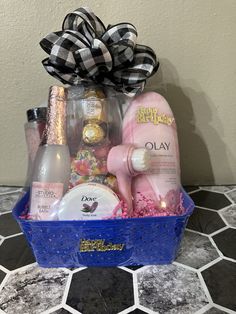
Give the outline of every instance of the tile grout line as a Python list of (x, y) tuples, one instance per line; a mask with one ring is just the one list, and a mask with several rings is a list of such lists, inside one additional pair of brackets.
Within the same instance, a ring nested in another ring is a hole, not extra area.
[(221, 258), (222, 256), (222, 259), (230, 261), (236, 263), (236, 260), (228, 257), (223, 254), (219, 249), (217, 246), (217, 245), (214, 240), (214, 239), (210, 237), (211, 238), (209, 238), (212, 244), (213, 245), (220, 256)]
[(4, 289), (5, 285), (8, 281), (11, 275), (11, 272), (10, 272), (8, 273), (7, 273), (0, 285), (0, 292)]
[(0, 212), (0, 216), (7, 214), (12, 213), (12, 210), (6, 210), (8, 211)]
[(209, 237), (212, 237), (230, 228), (229, 227), (227, 224), (226, 226), (213, 232), (210, 234), (209, 233)]
[(209, 237), (209, 239), (211, 243), (218, 253), (221, 258), (224, 258), (224, 256), (220, 250), (218, 248), (212, 237)]
[(231, 314), (235, 314), (236, 312), (232, 310), (222, 306), (215, 303), (213, 303), (213, 306), (218, 309), (226, 312), (227, 313)]
[(129, 314), (131, 310), (132, 311), (135, 310), (135, 305), (134, 305), (132, 306), (131, 306), (117, 313), (118, 314)]
[(214, 260), (203, 266), (198, 269), (201, 273), (205, 270), (216, 264), (222, 260), (222, 257), (220, 256), (218, 257)]
[(225, 224), (226, 226), (230, 227), (230, 224), (229, 226), (228, 222), (223, 215), (223, 212), (225, 210), (229, 208), (230, 207), (232, 206), (230, 206), (226, 208), (223, 208), (223, 211), (221, 210), (219, 210), (218, 214)]
[(233, 191), (236, 191), (236, 187), (235, 187), (231, 190), (224, 193), (228, 193)]
[(18, 234), (11, 235), (4, 237), (4, 240), (10, 239), (16, 237), (20, 235), (23, 235), (23, 232), (19, 232), (21, 233), (16, 233)]
[(74, 274), (83, 270), (89, 267), (80, 267), (78, 268), (77, 268), (73, 270), (68, 270), (73, 274)]
[(75, 310), (75, 309), (71, 307), (66, 304), (62, 306), (64, 307), (63, 308), (68, 311), (70, 312), (68, 313), (75, 314), (83, 314), (77, 310)]
[(209, 208), (201, 206), (195, 204), (195, 208), (203, 209), (206, 210), (217, 213), (218, 212), (226, 209), (230, 207), (231, 206), (233, 205), (231, 204), (226, 206), (222, 208), (218, 209)]
[(21, 189), (17, 189), (17, 190), (2, 192), (0, 192), (0, 196), (10, 195), (13, 194), (22, 192), (22, 190)]
[(222, 254), (222, 259), (233, 263), (236, 263), (236, 260), (223, 255)]
[(234, 263), (236, 263), (236, 260), (232, 258), (230, 258), (226, 256), (218, 249), (217, 245), (214, 241), (214, 239), (210, 237), (211, 238), (209, 238), (212, 244), (215, 248), (222, 259), (233, 262)]
[[(231, 192), (232, 192), (232, 191), (228, 191), (230, 192), (225, 193), (226, 198), (233, 204), (230, 205), (232, 205), (236, 204), (234, 200), (229, 196), (231, 195), (227, 195)], [(236, 192), (236, 190), (232, 190), (235, 192)]]
[(28, 264), (24, 266), (17, 268), (13, 270), (11, 270), (12, 275), (13, 274), (18, 274), (16, 273), (24, 271), (34, 266), (38, 266), (37, 262), (33, 262), (35, 263)]
[(196, 190), (195, 190), (188, 192), (186, 192), (190, 195), (200, 191), (202, 190), (199, 188)]
[(8, 274), (6, 273), (11, 273), (11, 271), (6, 268), (2, 265), (0, 263), (0, 271), (1, 269), (4, 273)]
[(208, 311), (212, 306), (213, 305), (209, 303), (203, 307), (195, 312), (194, 314), (203, 314), (207, 312), (205, 311)]
[(134, 304), (136, 306), (140, 305), (139, 304), (139, 299), (138, 286), (138, 282), (137, 273), (134, 272), (132, 275), (133, 288)]
[(225, 192), (222, 191), (222, 192), (210, 189), (211, 188), (205, 188), (204, 186), (200, 186), (200, 190), (203, 191), (211, 192), (221, 194), (221, 195), (225, 193)]
[(196, 273), (197, 271), (197, 269), (187, 265), (181, 263), (179, 262), (175, 261), (171, 264), (187, 269), (188, 270)]
[(231, 208), (232, 206), (236, 205), (236, 204), (231, 204), (227, 206), (222, 208), (223, 209), (219, 209), (218, 212), (222, 212), (226, 210)]
[(119, 266), (116, 268), (118, 268), (129, 273), (133, 274), (135, 271), (135, 270), (130, 269), (127, 267), (123, 266)]
[(54, 312), (60, 309), (61, 309), (61, 305), (57, 305), (53, 307), (51, 307), (51, 308), (44, 311), (39, 314), (49, 314)]
[[(203, 190), (211, 192), (214, 192), (224, 194), (229, 193), (236, 190), (236, 186), (232, 186), (234, 187), (230, 189), (225, 191), (220, 191), (214, 190), (215, 187), (226, 187), (226, 188), (229, 186), (225, 185), (213, 185), (211, 186), (199, 186), (200, 189)], [(212, 186), (213, 188), (212, 190), (211, 188)]]
[(212, 306), (213, 302), (213, 301), (207, 286), (201, 273), (198, 269), (197, 271), (198, 277), (200, 281), (200, 283), (205, 294), (208, 300), (209, 304), (211, 304)]
[(140, 272), (142, 271), (140, 270), (144, 270), (151, 266), (155, 266), (153, 265), (145, 265), (139, 268), (140, 269), (135, 270), (135, 274), (139, 273)]
[(187, 231), (193, 233), (198, 234), (202, 236), (210, 238), (209, 237), (211, 236), (209, 234), (205, 234), (198, 231), (187, 228), (184, 229)]
[(221, 218), (223, 221), (229, 228), (236, 229), (236, 227), (231, 226), (227, 221), (223, 215), (223, 211), (219, 211), (219, 213), (218, 213)]
[[(134, 301), (134, 307), (138, 309), (142, 310), (149, 314), (152, 314), (157, 313), (152, 310), (147, 308), (140, 304), (139, 300), (138, 285), (137, 271), (142, 269), (142, 271), (144, 267), (148, 267), (151, 265), (146, 265), (148, 266), (144, 266), (133, 272), (133, 285)], [(123, 312), (121, 313), (123, 314)]]
[(144, 311), (145, 314), (147, 313), (148, 314), (157, 314), (159, 313), (152, 310), (141, 305), (140, 305), (136, 308), (141, 310)]
[(68, 297), (68, 295), (71, 285), (73, 274), (74, 274), (83, 270), (87, 268), (88, 267), (83, 267), (79, 268), (75, 269), (77, 270), (72, 271), (68, 269), (65, 270), (68, 272), (68, 276), (65, 288), (64, 289), (64, 290), (61, 302), (61, 307), (65, 308), (66, 309), (73, 314), (83, 314), (77, 310), (76, 310), (69, 306), (68, 305), (66, 302)]
[(61, 302), (62, 306), (66, 304), (67, 299), (71, 284), (73, 275), (74, 274), (70, 272), (68, 275), (67, 281), (65, 286)]

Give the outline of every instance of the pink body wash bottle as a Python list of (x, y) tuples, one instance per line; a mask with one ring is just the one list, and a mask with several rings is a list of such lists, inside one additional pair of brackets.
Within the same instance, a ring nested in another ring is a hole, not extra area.
[(123, 144), (133, 144), (137, 147), (143, 147), (149, 150), (151, 154), (151, 158), (150, 171), (134, 178), (132, 184), (132, 192), (134, 200), (134, 209), (137, 215), (174, 215), (178, 213), (180, 206), (180, 175), (179, 152), (177, 133), (174, 117), (169, 105), (165, 99), (160, 95), (154, 92), (148, 92), (140, 95), (132, 101), (124, 117), (123, 126)]

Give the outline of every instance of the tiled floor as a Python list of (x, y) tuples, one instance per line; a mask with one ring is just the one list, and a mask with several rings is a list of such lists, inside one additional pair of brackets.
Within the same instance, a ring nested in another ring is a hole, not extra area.
[(29, 314), (47, 313), (62, 314), (74, 313), (93, 314), (107, 314), (128, 313), (138, 314), (149, 313), (172, 314), (203, 314), (236, 313), (236, 186), (207, 186), (203, 187), (186, 187), (196, 205), (196, 209), (189, 220), (183, 241), (177, 259), (172, 265), (112, 268), (46, 269), (38, 267), (27, 243), (18, 226), (12, 217), (10, 211), (20, 192), (19, 188), (0, 187), (0, 313)]

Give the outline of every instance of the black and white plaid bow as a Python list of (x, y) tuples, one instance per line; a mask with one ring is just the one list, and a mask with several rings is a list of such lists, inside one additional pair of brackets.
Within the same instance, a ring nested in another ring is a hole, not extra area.
[(157, 71), (159, 64), (153, 50), (146, 46), (136, 44), (137, 36), (136, 28), (132, 24), (126, 23), (122, 23), (106, 28), (100, 19), (88, 8), (79, 8), (65, 17), (61, 31), (51, 33), (41, 40), (40, 45), (49, 54), (48, 58), (43, 60), (42, 63), (49, 74), (55, 77), (65, 84), (75, 85), (79, 84), (82, 80), (91, 80), (97, 83), (112, 86), (117, 90), (132, 96), (143, 90), (146, 79), (152, 75)]

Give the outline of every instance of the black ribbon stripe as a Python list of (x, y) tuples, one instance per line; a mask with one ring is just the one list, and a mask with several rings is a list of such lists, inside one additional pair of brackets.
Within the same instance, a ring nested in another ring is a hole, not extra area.
[(80, 81), (85, 79), (111, 86), (117, 90), (132, 96), (143, 90), (146, 80), (158, 70), (159, 63), (153, 50), (149, 47), (137, 44), (137, 30), (131, 23), (121, 23), (113, 26), (109, 25), (107, 29), (99, 18), (88, 8), (79, 8), (65, 17), (61, 31), (51, 33), (41, 40), (40, 44), (49, 57), (42, 61), (45, 68), (49, 74), (55, 77), (65, 84), (78, 85)]

